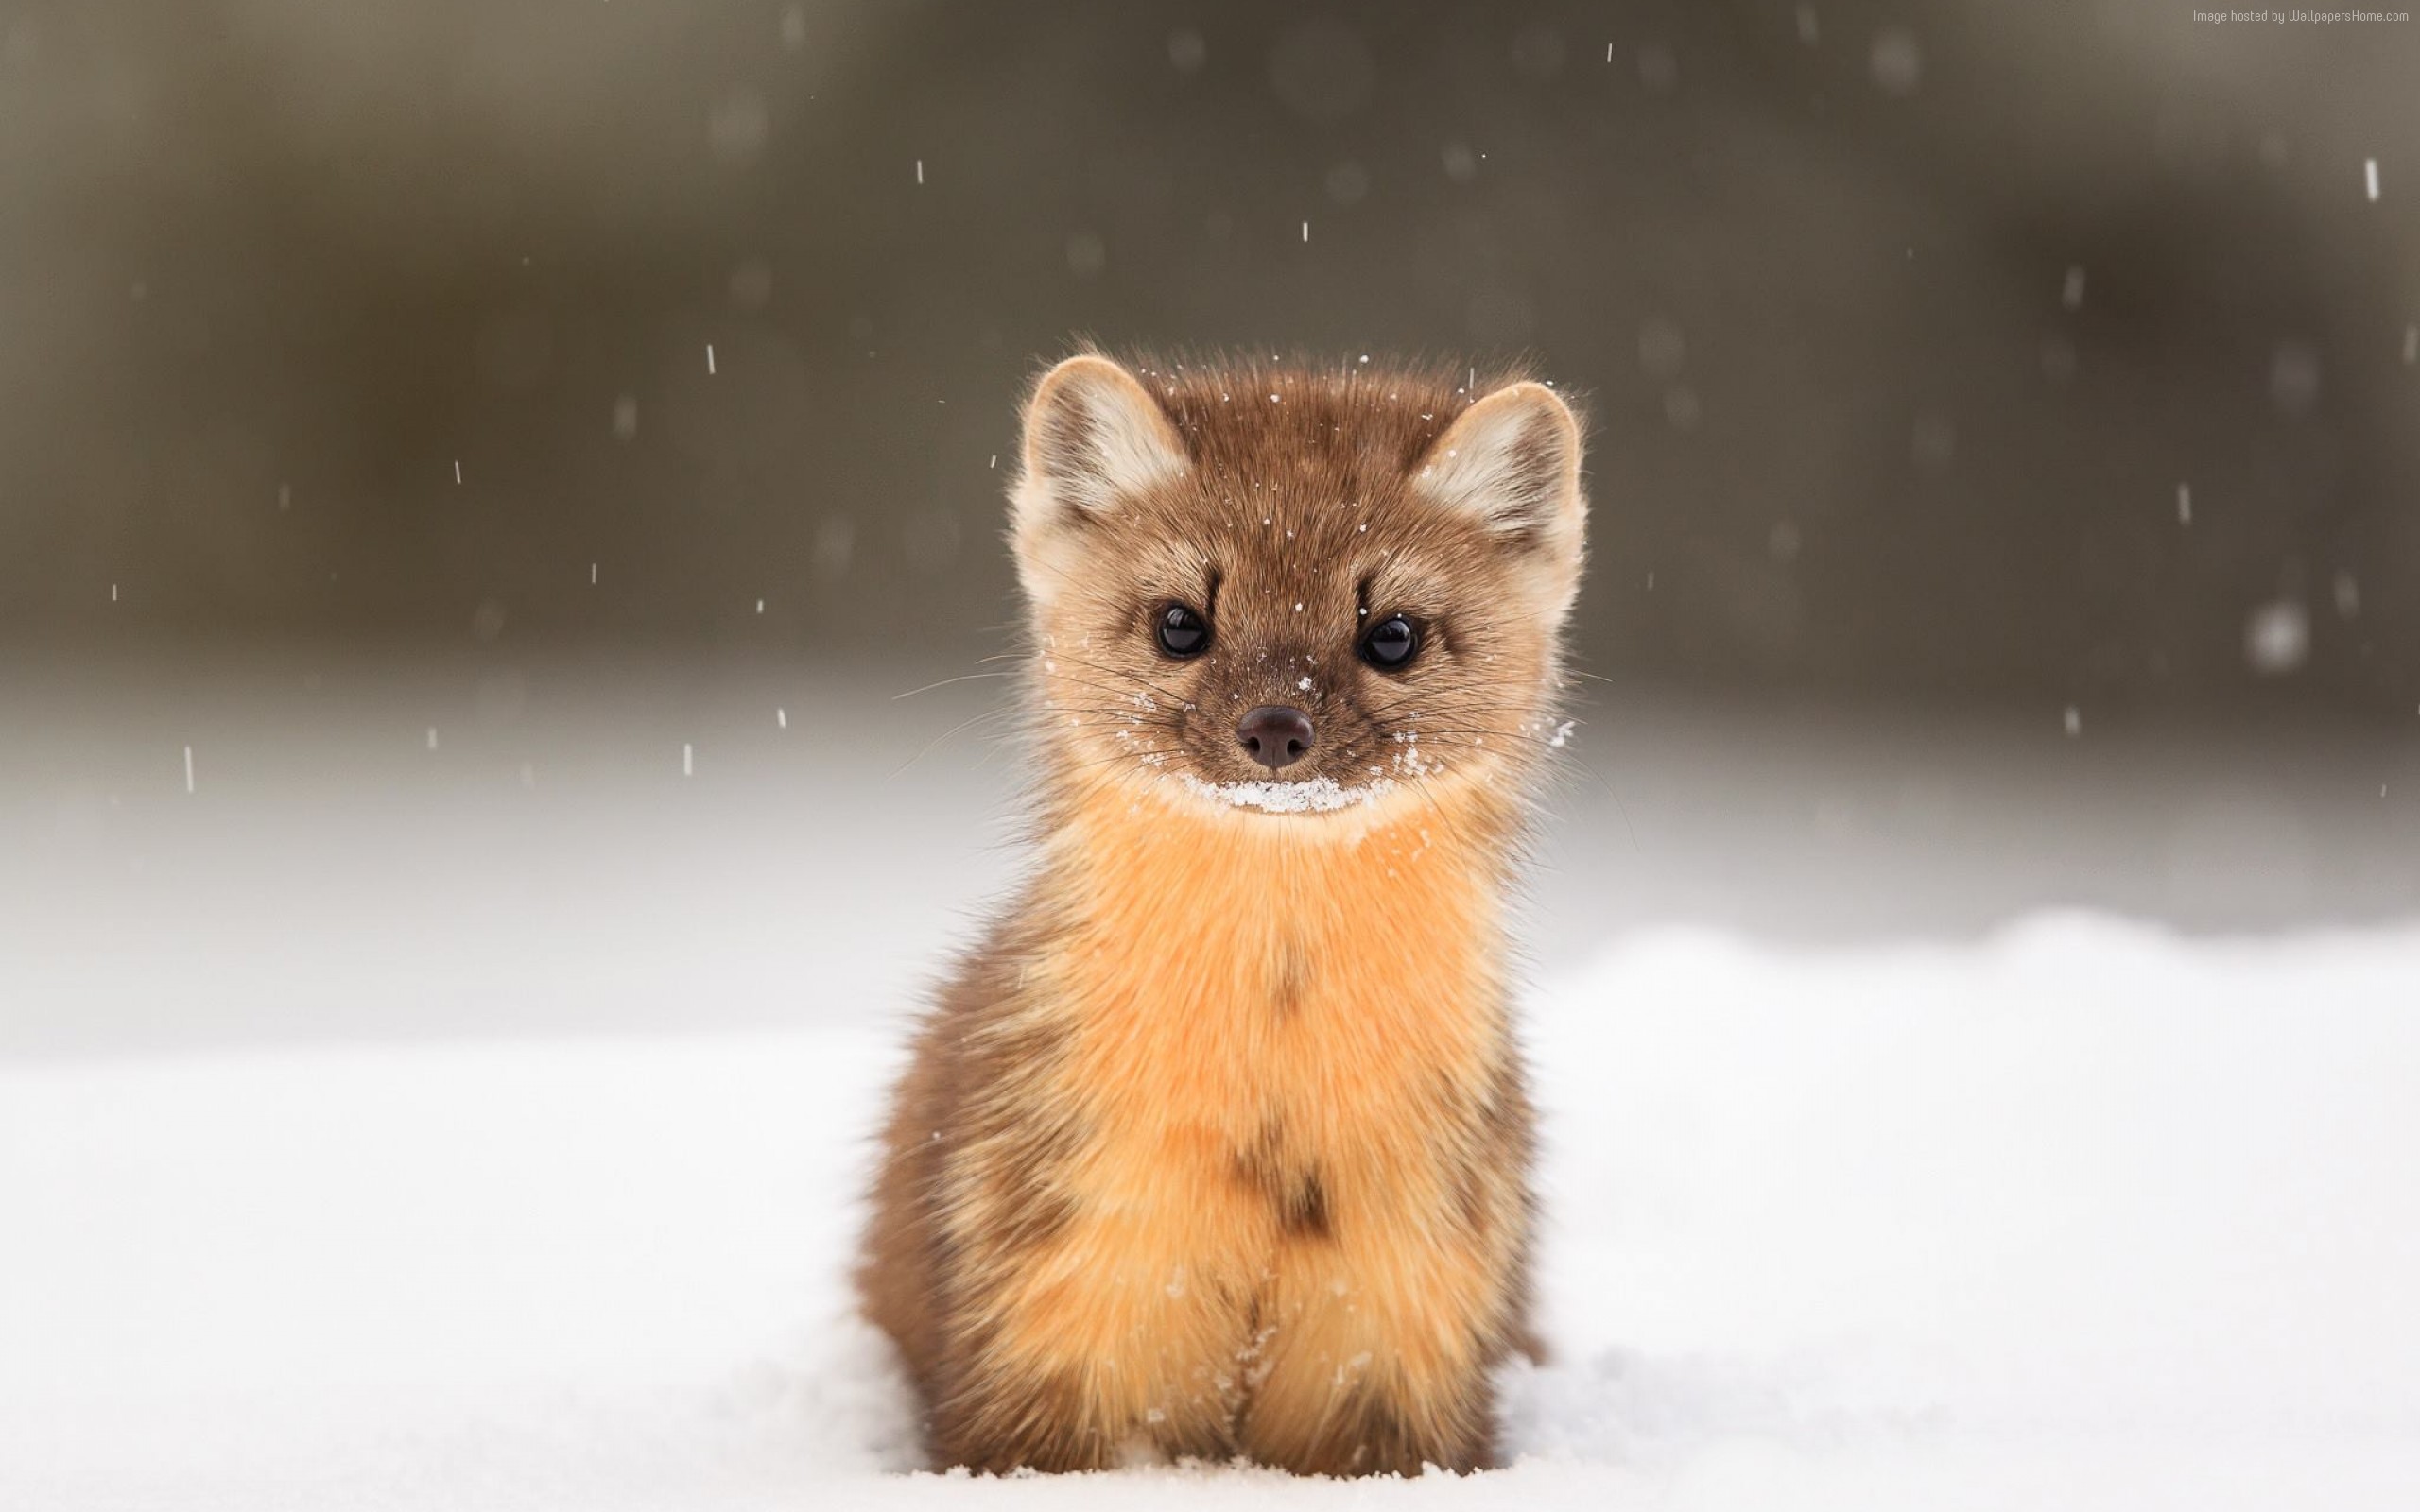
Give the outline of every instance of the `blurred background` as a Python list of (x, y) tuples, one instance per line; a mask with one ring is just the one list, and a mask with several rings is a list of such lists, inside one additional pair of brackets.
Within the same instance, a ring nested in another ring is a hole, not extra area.
[(1639, 4), (947, 3), (943, 0), (64, 0), (0, 6), (0, 1052), (52, 1054), (241, 1040), (759, 1022), (900, 1008), (1016, 865), (998, 681), (923, 685), (984, 669), (1017, 613), (998, 530), (1020, 386), (1073, 341), (1530, 357), (1593, 417), (1594, 570), (1578, 616), (1583, 738), (1556, 797), (1532, 934), (1548, 967), (1639, 925), (1692, 922), (1804, 940), (1973, 935), (2041, 907), (2102, 907), (2200, 932), (2332, 928), (2420, 910), (2420, 98), (2410, 24), (2211, 23), (2176, 5)]

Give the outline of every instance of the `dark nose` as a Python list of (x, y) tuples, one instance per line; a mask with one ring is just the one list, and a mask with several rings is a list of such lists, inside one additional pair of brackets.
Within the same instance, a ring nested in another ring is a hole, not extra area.
[(1315, 732), (1311, 719), (1301, 710), (1283, 706), (1264, 706), (1250, 711), (1238, 724), (1236, 734), (1240, 745), (1260, 764), (1273, 771), (1292, 764), (1305, 754), (1314, 744)]

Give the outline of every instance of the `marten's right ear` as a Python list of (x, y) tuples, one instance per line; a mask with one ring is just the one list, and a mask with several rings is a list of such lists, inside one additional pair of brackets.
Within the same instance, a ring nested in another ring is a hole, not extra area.
[(1122, 497), (1183, 473), (1189, 464), (1182, 438), (1166, 413), (1134, 377), (1108, 358), (1086, 353), (1062, 361), (1042, 377), (1024, 411), (1023, 468), (1011, 497), (1011, 536), (1024, 587), (1032, 601), (1046, 602), (1077, 558), (1083, 530), (1092, 518), (1115, 509)]
[(1523, 575), (1536, 607), (1551, 621), (1560, 622), (1569, 610), (1581, 575), (1587, 505), (1581, 479), (1582, 437), (1577, 418), (1560, 396), (1541, 383), (1524, 380), (1498, 389), (1466, 408), (1431, 445), (1413, 472), (1414, 486), (1430, 499), (1481, 524), (1527, 567)]

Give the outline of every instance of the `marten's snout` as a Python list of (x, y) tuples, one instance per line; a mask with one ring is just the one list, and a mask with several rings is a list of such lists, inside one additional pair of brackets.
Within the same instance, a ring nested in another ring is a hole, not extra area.
[(1236, 732), (1239, 744), (1260, 764), (1275, 772), (1302, 758), (1313, 746), (1316, 732), (1311, 719), (1302, 711), (1293, 707), (1265, 706), (1251, 710), (1239, 722)]

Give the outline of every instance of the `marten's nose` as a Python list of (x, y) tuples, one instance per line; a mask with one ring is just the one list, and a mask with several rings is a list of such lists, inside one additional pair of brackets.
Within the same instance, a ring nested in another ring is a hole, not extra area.
[(1315, 732), (1311, 719), (1301, 710), (1283, 706), (1264, 706), (1250, 711), (1240, 721), (1236, 731), (1239, 744), (1260, 764), (1275, 772), (1295, 762), (1306, 753), (1314, 744)]

